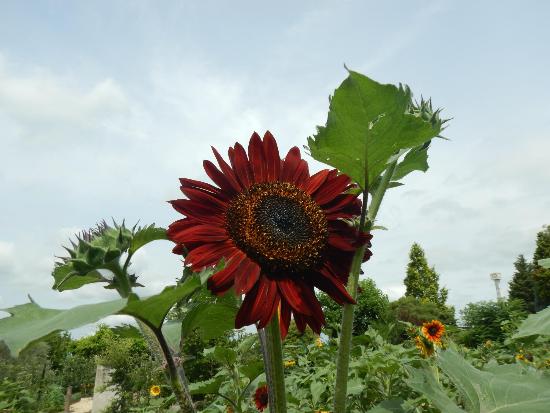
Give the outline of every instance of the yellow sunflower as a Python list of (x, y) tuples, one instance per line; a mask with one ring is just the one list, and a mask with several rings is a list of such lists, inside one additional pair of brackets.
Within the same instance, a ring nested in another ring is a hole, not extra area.
[(149, 392), (152, 397), (156, 397), (160, 395), (161, 391), (161, 390), (160, 386), (156, 385), (154, 385), (150, 387)]
[(296, 363), (296, 361), (294, 360), (286, 360), (288, 361), (284, 361), (284, 367), (291, 367), (295, 365)]
[(315, 341), (315, 345), (319, 348), (323, 347), (323, 342), (320, 337), (317, 337)]
[(423, 357), (429, 357), (433, 355), (435, 350), (433, 343), (427, 339), (419, 335), (415, 337), (415, 344), (416, 346), (420, 351)]
[(424, 323), (421, 330), (424, 337), (431, 342), (439, 344), (443, 335), (445, 331), (445, 327), (440, 321), (436, 320), (432, 320), (432, 321)]

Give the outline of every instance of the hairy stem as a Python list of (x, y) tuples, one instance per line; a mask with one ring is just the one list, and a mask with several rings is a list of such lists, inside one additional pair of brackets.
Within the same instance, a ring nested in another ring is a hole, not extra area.
[[(337, 357), (337, 367), (334, 400), (334, 413), (345, 413), (346, 407), (348, 375), (354, 316), (354, 305), (350, 304), (345, 304), (343, 308), (343, 312), (338, 354)], [(369, 207), (367, 212), (366, 206), (368, 199), (368, 187), (363, 193), (363, 206), (359, 226), (360, 231), (370, 230), (372, 226), (377, 214), (384, 195), (394, 173), (397, 164), (397, 160), (390, 164), (383, 176), (381, 181), (374, 193)], [(355, 299), (357, 298), (357, 290), (361, 265), (366, 250), (366, 246), (362, 246), (356, 250), (352, 262), (347, 288), (349, 294)]]
[(167, 366), (167, 370), (172, 388), (182, 412), (187, 413), (197, 413), (193, 403), (191, 395), (185, 382), (180, 375), (176, 366), (170, 349), (161, 331), (156, 329), (152, 329), (158, 341), (164, 356)]
[(286, 396), (282, 355), (282, 344), (281, 340), (278, 315), (274, 315), (270, 323), (264, 329), (258, 330), (264, 361), (265, 370), (268, 389), (268, 398), (270, 413), (286, 413)]

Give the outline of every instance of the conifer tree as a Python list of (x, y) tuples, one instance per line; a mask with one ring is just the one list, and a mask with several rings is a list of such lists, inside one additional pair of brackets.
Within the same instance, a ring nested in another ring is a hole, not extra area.
[(527, 261), (523, 255), (519, 255), (514, 264), (515, 268), (516, 269), (512, 279), (509, 284), (509, 299), (520, 299), (525, 303), (526, 309), (530, 312), (535, 312), (535, 285), (532, 272), (532, 265)]
[(550, 257), (550, 226), (544, 226), (542, 231), (540, 231), (537, 235), (536, 247), (533, 259), (533, 277), (535, 284), (535, 311), (538, 311), (550, 305), (550, 269), (544, 268), (538, 264), (539, 260)]
[(405, 296), (411, 296), (420, 299), (424, 299), (437, 304), (444, 306), (448, 295), (448, 290), (444, 288), (440, 291), (439, 286), (439, 276), (434, 267), (429, 267), (424, 251), (418, 243), (413, 243), (410, 250), (409, 257), (410, 261), (407, 267), (407, 274), (404, 283), (406, 287), (406, 291)]

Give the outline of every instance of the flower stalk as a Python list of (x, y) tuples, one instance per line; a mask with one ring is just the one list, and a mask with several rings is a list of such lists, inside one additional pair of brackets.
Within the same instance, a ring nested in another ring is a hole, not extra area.
[(187, 413), (196, 413), (195, 407), (192, 401), (192, 398), (188, 388), (185, 382), (179, 373), (173, 358), (172, 353), (161, 331), (153, 328), (152, 330), (156, 337), (163, 353), (167, 366), (166, 370), (167, 370), (172, 388), (182, 412)]
[[(351, 348), (354, 314), (354, 305), (350, 304), (344, 304), (343, 311), (341, 331), (337, 359), (337, 367), (334, 400), (334, 413), (345, 413), (346, 407), (349, 361)], [(367, 211), (368, 189), (365, 189), (363, 193), (363, 206), (359, 226), (359, 231), (368, 231), (371, 229), (386, 191), (388, 187), (397, 165), (397, 159), (389, 165), (373, 195)], [(348, 293), (355, 299), (357, 298), (357, 290), (361, 265), (365, 252), (366, 246), (364, 245), (356, 250), (353, 259), (347, 286)]]
[(279, 323), (279, 318), (276, 313), (272, 318), (271, 322), (263, 329), (258, 330), (263, 355), (268, 391), (268, 400), (270, 412), (275, 413), (286, 413), (286, 395), (284, 377), (283, 359), (282, 352), (282, 344)]

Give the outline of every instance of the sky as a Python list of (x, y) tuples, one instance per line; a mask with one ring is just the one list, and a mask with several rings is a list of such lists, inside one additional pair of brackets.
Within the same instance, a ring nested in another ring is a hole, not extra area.
[[(208, 180), (202, 168), (202, 159), (212, 159), (211, 144), (223, 152), (237, 141), (247, 142), (252, 132), (272, 131), (282, 152), (305, 143), (326, 120), (329, 96), (347, 75), (343, 64), (382, 83), (408, 83), (416, 97), (432, 97), (434, 106), (443, 108), (442, 117), (452, 118), (444, 134), (450, 141), (436, 140), (430, 149), (428, 173), (415, 172), (404, 179), (405, 185), (387, 192), (377, 220), (389, 230), (374, 233), (373, 256), (363, 269), (392, 300), (401, 297), (410, 244), (418, 241), (449, 292), (449, 303), (460, 309), (470, 302), (496, 299), (489, 273), (501, 272), (503, 293), (514, 272), (513, 263), (520, 253), (532, 259), (537, 231), (550, 222), (550, 78), (549, 27), (550, 3), (537, 1), (375, 1), (229, 1), (104, 1), (74, 2), (9, 0), (0, 2), (0, 309), (27, 302), (27, 293), (43, 307), (62, 308), (117, 298), (116, 293), (93, 284), (74, 291), (59, 293), (51, 289), (53, 264), (73, 234), (103, 219), (164, 226), (180, 218), (166, 201), (180, 197), (178, 177)], [(156, 293), (179, 276), (182, 263), (167, 240), (144, 247), (134, 258), (134, 269), (146, 287), (138, 292), (144, 295)], [(311, 171), (324, 167), (312, 160)]]

